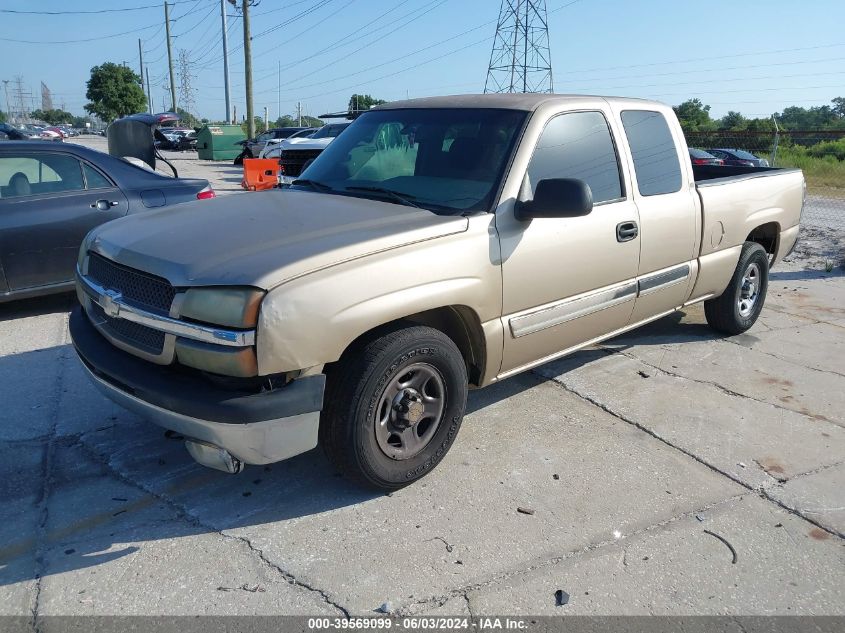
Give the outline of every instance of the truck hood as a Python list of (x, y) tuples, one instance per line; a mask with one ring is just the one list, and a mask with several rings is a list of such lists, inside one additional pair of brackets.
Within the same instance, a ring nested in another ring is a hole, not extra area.
[(285, 139), (280, 145), (281, 149), (324, 149), (337, 137), (324, 137), (319, 139), (303, 138)]
[(105, 224), (92, 231), (85, 240), (87, 249), (120, 263), (168, 279), (174, 286), (249, 285), (267, 290), (296, 277), (371, 254), (467, 230), (468, 221), (465, 217), (439, 216), (428, 211), (386, 202), (331, 194), (274, 190), (261, 192), (237, 194), (179, 205), (152, 212), (128, 216)]

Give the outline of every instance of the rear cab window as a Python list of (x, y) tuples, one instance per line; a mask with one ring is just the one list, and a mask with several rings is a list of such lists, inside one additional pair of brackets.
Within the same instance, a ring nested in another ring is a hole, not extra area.
[(621, 113), (623, 127), (632, 155), (637, 184), (640, 195), (649, 196), (673, 193), (680, 191), (683, 181), (680, 162), (675, 142), (665, 116), (659, 112), (642, 110), (628, 110)]

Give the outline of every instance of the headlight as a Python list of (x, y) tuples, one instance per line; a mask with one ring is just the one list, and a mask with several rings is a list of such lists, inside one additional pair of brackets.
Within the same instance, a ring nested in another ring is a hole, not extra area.
[(265, 294), (263, 291), (249, 287), (211, 287), (189, 289), (186, 293), (180, 309), (180, 316), (216, 325), (240, 328), (251, 328), (256, 327), (260, 303)]

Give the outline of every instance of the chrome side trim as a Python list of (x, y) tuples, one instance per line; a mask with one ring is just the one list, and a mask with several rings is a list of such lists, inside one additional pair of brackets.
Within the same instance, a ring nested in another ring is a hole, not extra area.
[(255, 345), (255, 330), (242, 331), (219, 328), (191, 323), (147, 311), (124, 302), (120, 293), (103, 287), (83, 276), (77, 267), (77, 278), (83, 291), (102, 308), (109, 317), (125, 319), (169, 334), (200, 341), (224, 346), (243, 347)]
[(566, 300), (521, 316), (510, 318), (509, 324), (513, 337), (517, 338), (585, 316), (634, 299), (637, 295), (638, 283), (632, 280), (585, 296)]
[(638, 295), (642, 296), (685, 281), (689, 278), (690, 272), (690, 268), (689, 264), (684, 264), (679, 266), (641, 277), (638, 281)]

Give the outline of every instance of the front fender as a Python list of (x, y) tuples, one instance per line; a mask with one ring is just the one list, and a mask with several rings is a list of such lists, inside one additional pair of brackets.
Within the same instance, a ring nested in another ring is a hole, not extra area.
[(481, 324), (500, 319), (501, 311), (501, 277), (497, 252), (490, 251), (499, 244), (490, 230), (491, 216), (480, 216), (471, 220), (468, 231), (376, 254), (312, 273), (283, 284), (270, 291), (263, 301), (259, 316), (257, 343), (259, 373), (263, 375), (298, 370), (337, 361), (348, 346), (363, 334), (381, 325), (421, 312), (446, 306), (461, 305), (473, 310)]

